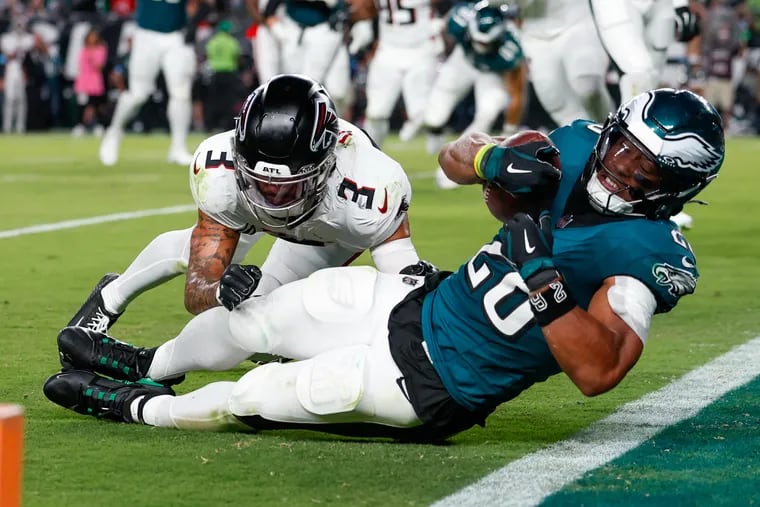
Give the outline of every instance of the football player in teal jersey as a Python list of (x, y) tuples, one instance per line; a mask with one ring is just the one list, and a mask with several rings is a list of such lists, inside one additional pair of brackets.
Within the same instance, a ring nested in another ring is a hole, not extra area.
[[(163, 72), (169, 98), (167, 112), (171, 141), (167, 157), (168, 162), (188, 166), (192, 161), (192, 156), (185, 145), (191, 122), (191, 88), (196, 69), (196, 56), (192, 44), (187, 43), (186, 27), (188, 29), (187, 8), (188, 0), (137, 0), (136, 13), (137, 27), (133, 36), (130, 58), (128, 90), (120, 94), (109, 128), (105, 132), (98, 154), (103, 165), (112, 166), (118, 161), (120, 143), (127, 124), (154, 91), (159, 72)], [(205, 0), (190, 0), (198, 4), (194, 20), (203, 18), (210, 10)]]
[[(447, 31), (457, 44), (438, 72), (424, 113), (424, 123), (430, 134), (428, 148), (429, 153), (437, 152), (442, 143), (442, 132), (456, 105), (473, 89), (475, 100), (475, 111), (471, 123), (466, 127), (465, 132), (488, 132), (501, 114), (505, 116), (505, 128), (514, 128), (519, 122), (524, 105), (525, 66), (523, 52), (516, 35), (517, 28), (509, 19), (507, 6), (493, 6), (486, 0), (473, 4), (463, 3), (455, 6), (448, 17)], [(435, 181), (439, 187), (447, 189), (456, 187), (443, 173), (442, 169), (438, 168)]]
[(167, 389), (110, 380), (97, 372), (134, 381), (147, 365), (138, 363), (146, 349), (123, 347), (118, 355), (98, 356), (92, 342), (68, 352), (82, 369), (65, 371), (50, 378), (43, 389), (50, 400), (80, 413), (125, 422), (186, 429), (305, 428), (349, 435), (382, 436), (406, 440), (440, 440), (481, 423), (500, 404), (552, 375), (563, 371), (586, 396), (598, 395), (615, 387), (640, 358), (654, 314), (673, 310), (681, 297), (694, 291), (698, 276), (694, 251), (669, 219), (716, 177), (725, 157), (724, 136), (720, 115), (708, 102), (692, 92), (660, 88), (634, 97), (611, 115), (603, 126), (578, 120), (549, 134), (560, 153), (562, 173), (548, 163), (556, 148), (546, 140), (508, 147), (486, 134), (467, 134), (443, 148), (438, 159), (449, 176), (460, 184), (492, 183), (545, 204), (534, 216), (518, 212), (498, 229), (495, 236), (453, 274), (439, 272), (425, 276), (382, 274), (369, 267), (331, 268), (279, 288), (265, 296), (247, 299), (229, 313), (228, 327), (215, 330), (217, 337), (239, 346), (241, 360), (254, 349), (296, 358), (294, 362), (256, 367), (236, 382), (216, 382), (182, 396), (173, 396)]

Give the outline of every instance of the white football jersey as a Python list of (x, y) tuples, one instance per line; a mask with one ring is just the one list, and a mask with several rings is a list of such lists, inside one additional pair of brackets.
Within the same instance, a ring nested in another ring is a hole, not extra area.
[(292, 242), (316, 245), (335, 244), (358, 252), (380, 244), (398, 229), (405, 216), (412, 196), (411, 185), (400, 164), (373, 146), (370, 140), (358, 127), (344, 120), (339, 120), (336, 167), (328, 178), (322, 200), (311, 217), (293, 228), (280, 227), (274, 228), (264, 226), (251, 212), (238, 191), (232, 159), (233, 130), (215, 135), (203, 141), (196, 150), (190, 172), (190, 185), (195, 202), (200, 210), (223, 225), (246, 234), (265, 232)]
[(560, 35), (563, 31), (586, 18), (592, 15), (587, 1), (583, 0), (534, 0), (530, 1), (522, 0), (517, 3), (521, 6), (520, 13), (523, 22), (521, 30), (535, 37), (544, 38), (552, 38)]
[(382, 46), (409, 48), (417, 48), (423, 45), (439, 43), (440, 37), (440, 22), (436, 21), (430, 0), (383, 0), (378, 3), (378, 38)]

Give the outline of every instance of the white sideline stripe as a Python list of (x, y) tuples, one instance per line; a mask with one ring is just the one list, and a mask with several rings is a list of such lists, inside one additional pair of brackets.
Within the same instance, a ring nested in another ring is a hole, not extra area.
[(614, 413), (570, 438), (523, 457), (488, 475), (477, 482), (434, 503), (433, 507), (533, 506), (539, 504), (546, 497), (581, 477), (588, 471), (601, 466), (629, 451), (667, 427), (694, 416), (699, 411), (726, 393), (747, 383), (760, 374), (760, 337), (756, 337), (684, 376), (661, 389), (623, 406)]
[(153, 216), (174, 214), (197, 210), (196, 205), (181, 205), (169, 207), (103, 215), (80, 219), (69, 220), (53, 223), (36, 225), (22, 228), (0, 231), (0, 239), (12, 238), (25, 235), (56, 231), (86, 226)]

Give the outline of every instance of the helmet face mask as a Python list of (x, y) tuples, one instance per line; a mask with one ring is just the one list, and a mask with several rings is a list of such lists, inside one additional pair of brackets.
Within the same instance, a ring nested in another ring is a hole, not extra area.
[(307, 77), (296, 75), (278, 75), (258, 88), (250, 95), (242, 107), (235, 131), (233, 160), (235, 168), (238, 190), (244, 202), (253, 215), (267, 227), (294, 227), (309, 218), (321, 201), (328, 177), (336, 163), (335, 147), (337, 142), (338, 122), (332, 100), (321, 85)]
[(236, 175), (238, 188), (250, 210), (263, 224), (271, 227), (294, 226), (303, 221), (318, 205), (324, 191), (326, 179), (335, 163), (335, 154), (330, 154), (319, 164), (311, 164), (302, 167), (300, 172), (294, 175), (289, 175), (289, 166), (258, 161), (252, 169), (245, 158), (235, 153)]
[(620, 107), (606, 122), (583, 177), (590, 203), (599, 213), (615, 215), (644, 216), (651, 219), (666, 219), (677, 213), (711, 181), (716, 177), (724, 159), (725, 149), (721, 117), (712, 106), (696, 94), (686, 90), (658, 89), (638, 95)]

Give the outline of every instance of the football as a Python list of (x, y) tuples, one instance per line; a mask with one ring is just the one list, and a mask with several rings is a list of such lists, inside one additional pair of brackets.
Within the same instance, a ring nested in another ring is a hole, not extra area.
[[(490, 182), (485, 182), (483, 186), (483, 198), (490, 213), (501, 222), (505, 222), (518, 212), (526, 212), (530, 213), (536, 211), (537, 204), (532, 196), (517, 196)], [(500, 142), (500, 146), (511, 147), (538, 141), (545, 141), (553, 145), (552, 141), (542, 132), (535, 130), (526, 130), (513, 135)], [(547, 161), (555, 167), (560, 168), (560, 160), (558, 154)]]

